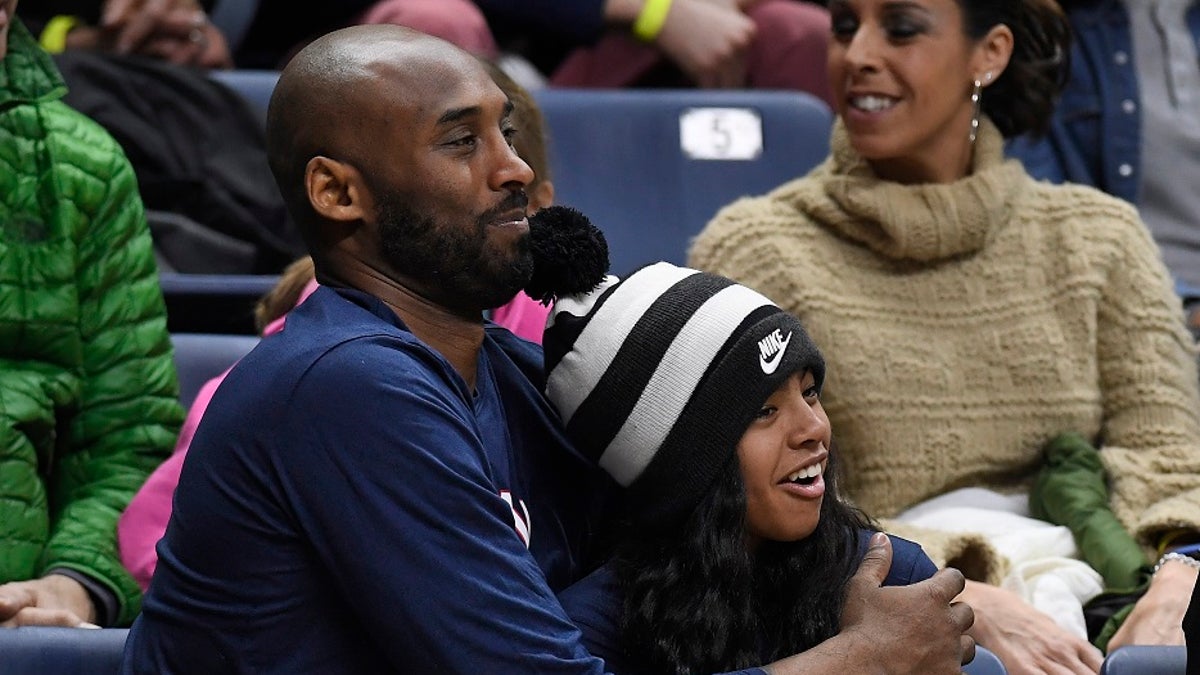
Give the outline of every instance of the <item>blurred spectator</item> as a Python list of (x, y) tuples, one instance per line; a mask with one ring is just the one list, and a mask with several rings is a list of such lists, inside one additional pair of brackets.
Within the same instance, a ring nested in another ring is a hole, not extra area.
[(44, 46), (57, 53), (57, 65), (71, 88), (65, 102), (100, 123), (119, 141), (133, 165), (147, 210), (160, 269), (177, 272), (227, 274), (276, 274), (304, 251), (267, 166), (261, 122), (236, 92), (208, 77), (202, 69), (241, 66), (275, 68), (295, 49), (325, 31), (358, 21), (401, 21), (491, 54), (495, 51), (482, 14), (469, 0), (388, 0), (384, 2), (312, 3), (312, 7), (270, 0), (254, 3), (253, 20), (237, 45), (229, 45), (207, 13), (221, 7), (211, 0), (46, 0), (28, 8)]
[(221, 34), (207, 19), (206, 7), (195, 0), (46, 0), (28, 8), (43, 45), (53, 53), (69, 89), (65, 102), (99, 123), (120, 142), (137, 175), (139, 192), (146, 207), (159, 268), (173, 272), (275, 274), (303, 251), (267, 166), (261, 124), (237, 93), (208, 77), (199, 67), (230, 66), (229, 52)]
[[(343, 2), (296, 2), (289, 0), (43, 0), (29, 10), (28, 23), (49, 50), (60, 51), (64, 48), (92, 48), (123, 54), (139, 54), (180, 64), (212, 68), (231, 67), (276, 69), (307, 42), (330, 30), (358, 23), (398, 23), (437, 36), (482, 56), (495, 57), (496, 48), (481, 11), (469, 0), (347, 0)], [(249, 22), (236, 44), (228, 44), (225, 35), (208, 18), (224, 2), (251, 3), (253, 7)]]
[(39, 36), (43, 47), (54, 54), (69, 49), (86, 49), (126, 54), (137, 54), (178, 64), (211, 68), (232, 66), (230, 51), (223, 35), (208, 19), (207, 13), (215, 4), (214, 0), (41, 0), (25, 12), (31, 30)]
[(1033, 177), (1091, 185), (1135, 204), (1157, 242), (1187, 309), (1189, 325), (1200, 336), (1200, 191), (1196, 190), (1196, 177), (1200, 172), (1200, 3), (1195, 0), (1067, 0), (1062, 2), (1076, 39), (1071, 50), (1071, 71), (1047, 135), (1041, 140), (1022, 138), (1012, 144), (1009, 153), (1021, 159)]
[(476, 0), (488, 18), (501, 49), (524, 55), (549, 77), (550, 85), (588, 87), (677, 87), (794, 89), (808, 92), (823, 100), (830, 101), (824, 58), (829, 41), (829, 13), (819, 5), (798, 0), (574, 0)]
[(141, 591), (119, 560), (115, 536), (116, 519), (147, 475), (168, 454), (182, 417), (163, 304), (148, 231), (132, 170), (119, 146), (101, 128), (60, 101), (66, 88), (49, 58), (14, 15), (17, 0), (0, 0), (0, 161), (4, 166), (0, 196), (0, 625), (128, 624), (139, 611)]

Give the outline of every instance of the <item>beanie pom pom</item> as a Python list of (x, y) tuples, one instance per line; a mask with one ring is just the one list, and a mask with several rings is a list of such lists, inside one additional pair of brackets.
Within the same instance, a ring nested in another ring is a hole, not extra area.
[(529, 218), (531, 250), (534, 262), (534, 272), (524, 290), (531, 297), (547, 305), (558, 297), (589, 293), (604, 280), (609, 268), (608, 246), (602, 232), (577, 210), (566, 206), (552, 206), (540, 210)]

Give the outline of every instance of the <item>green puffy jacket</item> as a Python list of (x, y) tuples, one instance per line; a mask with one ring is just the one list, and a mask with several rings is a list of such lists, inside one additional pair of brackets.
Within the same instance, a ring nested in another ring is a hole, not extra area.
[(10, 26), (8, 55), (0, 61), (0, 582), (37, 578), (54, 568), (76, 569), (112, 589), (121, 605), (117, 623), (130, 623), (140, 608), (140, 589), (121, 564), (116, 549), (115, 527), (118, 517), (151, 470), (170, 454), (183, 413), (177, 401), (178, 388), (150, 237), (133, 172), (122, 150), (102, 128), (60, 102), (66, 88), (49, 58), (19, 21)]

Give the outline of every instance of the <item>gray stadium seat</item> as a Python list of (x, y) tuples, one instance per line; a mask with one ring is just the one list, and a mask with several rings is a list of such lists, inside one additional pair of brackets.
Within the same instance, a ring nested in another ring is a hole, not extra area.
[(550, 88), (534, 92), (549, 127), (551, 164), (557, 202), (577, 208), (604, 232), (609, 243), (613, 272), (621, 276), (648, 262), (661, 260), (684, 264), (688, 244), (719, 208), (742, 196), (762, 193), (808, 171), (828, 155), (832, 113), (822, 101), (800, 92), (749, 90), (575, 90)]
[(129, 630), (122, 628), (89, 629), (52, 627), (20, 627), (0, 629), (0, 675), (115, 675), (120, 672), (124, 645)]
[(1127, 646), (1115, 650), (1108, 654), (1100, 671), (1100, 675), (1184, 675), (1187, 671), (1187, 652), (1185, 646)]
[(188, 333), (172, 333), (171, 338), (174, 350), (174, 359), (178, 374), (180, 386), (180, 400), (185, 409), (190, 406), (201, 386), (210, 379), (220, 374), (251, 350), (259, 342), (256, 336)]

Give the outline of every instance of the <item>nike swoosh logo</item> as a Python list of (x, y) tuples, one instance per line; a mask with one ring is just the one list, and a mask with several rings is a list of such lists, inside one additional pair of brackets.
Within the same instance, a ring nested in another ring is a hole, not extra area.
[(771, 375), (776, 371), (782, 360), (782, 357), (788, 346), (792, 337), (792, 333), (790, 331), (788, 335), (781, 343), (778, 351), (768, 359), (764, 358), (760, 355), (760, 365), (764, 374)]

